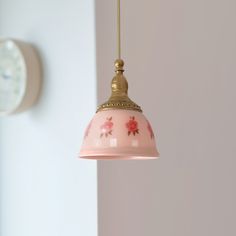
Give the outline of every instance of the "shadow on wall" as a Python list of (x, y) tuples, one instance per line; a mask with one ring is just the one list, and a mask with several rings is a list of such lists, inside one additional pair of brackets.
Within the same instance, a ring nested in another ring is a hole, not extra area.
[[(152, 125), (157, 137), (157, 145), (161, 156), (160, 160), (144, 161), (98, 161), (98, 200), (99, 222), (99, 236), (211, 236), (236, 235), (235, 230), (236, 207), (235, 200), (236, 195), (235, 180), (235, 155), (236, 151), (235, 138), (236, 129), (235, 122), (236, 118), (235, 103), (236, 32), (234, 25), (235, 19), (235, 1), (215, 1), (211, 0), (199, 1), (159, 1), (138, 1), (134, 3), (130, 1), (122, 1), (122, 16), (125, 23), (122, 27), (124, 38), (123, 48), (125, 64), (125, 75), (129, 83), (130, 98), (139, 104)], [(115, 27), (116, 4), (112, 1), (102, 0), (96, 5), (97, 17), (97, 45), (98, 99), (101, 103), (106, 99), (105, 95), (109, 95), (109, 86), (112, 75), (112, 62), (115, 56), (114, 52), (115, 42)], [(140, 66), (140, 57), (142, 61)]]
[[(160, 213), (161, 196), (156, 189), (157, 187), (161, 192), (165, 186), (161, 186), (162, 181), (157, 176), (161, 177), (161, 162), (154, 160), (150, 160), (146, 161), (99, 161), (98, 166), (98, 172), (99, 206), (103, 209), (98, 209), (100, 213), (99, 218), (99, 224), (101, 227), (98, 234), (106, 236), (111, 235), (116, 236), (125, 235), (153, 235), (153, 230), (160, 221)], [(106, 226), (103, 222), (107, 222)]]

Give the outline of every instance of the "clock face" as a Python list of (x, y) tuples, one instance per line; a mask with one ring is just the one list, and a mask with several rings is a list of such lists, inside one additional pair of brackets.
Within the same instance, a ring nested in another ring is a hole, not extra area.
[(26, 71), (26, 67), (25, 63), (24, 58), (20, 50), (14, 42), (10, 40), (0, 41), (0, 113), (7, 113), (13, 111), (21, 102), (23, 98), (26, 88), (26, 77), (27, 79)]

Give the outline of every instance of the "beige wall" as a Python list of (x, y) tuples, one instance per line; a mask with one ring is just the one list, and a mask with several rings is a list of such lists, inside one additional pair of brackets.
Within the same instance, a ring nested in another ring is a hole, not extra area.
[[(126, 76), (129, 82), (131, 97), (142, 106), (145, 114), (151, 121), (156, 132), (158, 145), (162, 157), (157, 161), (103, 161), (98, 163), (99, 229), (99, 236), (158, 236), (209, 236), (236, 235), (235, 223), (236, 213), (236, 188), (235, 184), (236, 146), (235, 140), (236, 128), (236, 110), (235, 106), (236, 96), (236, 2), (232, 0), (192, 0), (188, 1), (162, 0), (154, 1), (122, 1), (123, 39), (123, 57), (126, 63)], [(116, 1), (101, 0), (96, 2), (97, 34), (98, 99), (101, 103), (109, 94), (109, 84), (113, 74), (113, 62), (115, 58), (115, 31)]]

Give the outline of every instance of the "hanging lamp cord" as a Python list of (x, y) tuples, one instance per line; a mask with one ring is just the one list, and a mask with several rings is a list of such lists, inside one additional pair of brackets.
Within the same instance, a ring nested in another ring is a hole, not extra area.
[(120, 18), (120, 0), (117, 0), (117, 43), (118, 59), (121, 59), (121, 33)]

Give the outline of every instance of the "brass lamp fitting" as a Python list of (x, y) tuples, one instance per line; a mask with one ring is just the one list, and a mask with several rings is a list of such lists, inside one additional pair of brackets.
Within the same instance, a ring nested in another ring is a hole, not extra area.
[(124, 66), (124, 61), (121, 59), (117, 59), (115, 62), (115, 70), (116, 74), (112, 80), (111, 85), (112, 94), (111, 95), (108, 101), (102, 104), (97, 108), (97, 112), (105, 110), (114, 109), (118, 109), (133, 110), (137, 111), (142, 112), (141, 107), (139, 106), (131, 100), (128, 96), (128, 83), (126, 79), (123, 74), (124, 70), (123, 68)]

